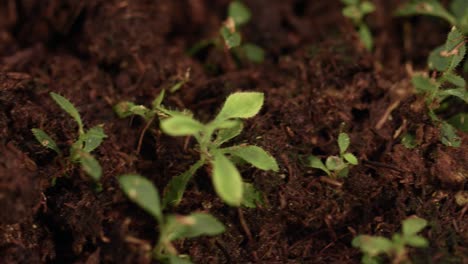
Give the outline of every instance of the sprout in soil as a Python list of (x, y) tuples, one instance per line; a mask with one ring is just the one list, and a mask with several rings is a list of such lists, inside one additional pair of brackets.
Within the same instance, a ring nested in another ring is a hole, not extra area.
[(343, 15), (351, 20), (358, 31), (361, 41), (368, 51), (372, 50), (373, 46), (373, 39), (372, 34), (369, 28), (365, 22), (364, 19), (367, 14), (371, 13), (376, 9), (373, 3), (369, 1), (353, 0), (341, 0), (345, 5), (342, 11)]

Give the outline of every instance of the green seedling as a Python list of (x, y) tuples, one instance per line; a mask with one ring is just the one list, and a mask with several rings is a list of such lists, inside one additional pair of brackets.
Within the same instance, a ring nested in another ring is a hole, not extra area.
[(374, 4), (370, 1), (352, 0), (341, 0), (345, 5), (342, 11), (343, 15), (351, 20), (358, 31), (360, 39), (364, 45), (368, 50), (372, 50), (373, 46), (373, 39), (372, 34), (369, 27), (365, 23), (364, 19), (367, 14), (374, 12), (375, 8)]
[(157, 188), (147, 179), (139, 175), (127, 174), (119, 177), (119, 182), (122, 189), (129, 199), (135, 203), (148, 213), (157, 221), (159, 228), (159, 238), (157, 244), (153, 247), (152, 256), (163, 263), (176, 264), (186, 264), (191, 263), (188, 256), (180, 255), (173, 244), (174, 240), (180, 240), (188, 238), (193, 238), (205, 235), (212, 236), (220, 234), (225, 231), (224, 225), (211, 215), (206, 213), (193, 213), (185, 216), (177, 215), (167, 215), (163, 214), (159, 194)]
[[(70, 155), (67, 159), (73, 163), (80, 163), (82, 168), (93, 180), (98, 181), (102, 175), (102, 169), (99, 163), (90, 152), (94, 151), (102, 143), (103, 139), (107, 137), (103, 129), (102, 125), (95, 126), (85, 131), (79, 112), (77, 110), (69, 100), (58, 94), (51, 92), (50, 94), (53, 100), (66, 112), (75, 120), (78, 125), (78, 139), (70, 146)], [(32, 133), (41, 145), (45, 147), (54, 150), (59, 156), (63, 156), (55, 141), (43, 130), (37, 128), (33, 128)]]
[(466, 81), (460, 76), (455, 71), (457, 67), (465, 56), (466, 50), (465, 40), (462, 34), (454, 27), (448, 35), (445, 45), (439, 47), (430, 54), (429, 59), (429, 67), (440, 73), (431, 77), (425, 75), (417, 74), (412, 77), (412, 82), (417, 92), (425, 95), (427, 105), (429, 109), (429, 114), (435, 123), (439, 123), (441, 128), (441, 140), (445, 145), (457, 147), (460, 146), (461, 140), (456, 134), (456, 129), (449, 123), (440, 119), (436, 116), (435, 111), (440, 109), (446, 99), (450, 97), (456, 97), (468, 104), (468, 92), (466, 88)]
[[(448, 11), (439, 1), (435, 0), (414, 0), (405, 4), (397, 10), (396, 15), (399, 16), (406, 16), (425, 15), (440, 18), (448, 22), (451, 26), (459, 29), (465, 37), (468, 33), (468, 1), (464, 0), (452, 0)], [(468, 71), (468, 61), (466, 59), (463, 67), (465, 72)], [(438, 47), (433, 53), (439, 49), (442, 47)], [(460, 42), (463, 39), (459, 39)]]
[(319, 157), (311, 155), (308, 159), (308, 165), (313, 168), (319, 169), (325, 172), (329, 176), (334, 178), (341, 177), (347, 177), (349, 172), (349, 166), (358, 164), (358, 160), (355, 155), (347, 151), (350, 144), (350, 140), (349, 136), (345, 133), (340, 133), (338, 139), (338, 144), (340, 152), (338, 156), (330, 156), (326, 158), (325, 165)]
[[(250, 190), (247, 192), (240, 174), (233, 161), (239, 159), (251, 164), (258, 169), (278, 171), (278, 166), (276, 160), (264, 150), (257, 146), (242, 144), (229, 147), (221, 147), (227, 142), (240, 134), (244, 128), (241, 120), (253, 117), (259, 112), (263, 104), (264, 98), (263, 93), (253, 92), (241, 92), (232, 94), (228, 97), (219, 113), (211, 122), (204, 124), (189, 116), (180, 114), (166, 118), (161, 121), (161, 130), (171, 136), (193, 136), (198, 143), (197, 149), (201, 158), (185, 172), (173, 178), (166, 188), (163, 202), (164, 206), (179, 204), (189, 181), (199, 168), (205, 165), (209, 172), (216, 192), (228, 205), (238, 206), (255, 193)], [(253, 205), (251, 200), (248, 204)]]
[(376, 264), (383, 263), (379, 256), (384, 254), (388, 257), (393, 260), (392, 263), (411, 263), (408, 254), (408, 246), (420, 248), (428, 247), (429, 243), (424, 237), (417, 234), (427, 226), (427, 221), (423, 219), (415, 217), (416, 218), (408, 218), (402, 222), (402, 233), (397, 233), (392, 236), (392, 239), (380, 236), (360, 235), (354, 238), (352, 242), (352, 246), (360, 249), (363, 254), (362, 261), (363, 264)]
[(225, 21), (223, 26), (220, 28), (218, 37), (210, 40), (205, 40), (198, 43), (189, 51), (189, 55), (194, 55), (199, 51), (208, 46), (212, 45), (232, 51), (232, 53), (236, 58), (240, 59), (244, 58), (255, 63), (262, 63), (265, 56), (264, 50), (260, 47), (251, 43), (242, 43), (242, 36), (240, 32), (241, 27), (249, 22), (252, 16), (251, 12), (248, 7), (240, 1), (236, 0), (231, 2), (228, 8), (228, 17)]

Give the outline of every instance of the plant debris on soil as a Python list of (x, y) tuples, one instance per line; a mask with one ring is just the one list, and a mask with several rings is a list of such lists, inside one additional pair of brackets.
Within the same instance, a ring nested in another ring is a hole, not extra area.
[[(222, 50), (210, 46), (191, 58), (185, 52), (199, 41), (215, 37), (225, 18), (229, 0), (169, 1), (165, 0), (29, 1), (5, 0), (0, 6), (0, 263), (156, 263), (147, 252), (156, 241), (158, 233), (154, 219), (128, 200), (119, 187), (116, 176), (126, 173), (138, 173), (146, 177), (162, 191), (171, 178), (181, 173), (195, 161), (194, 141), (166, 136), (155, 126), (144, 134), (141, 150), (137, 152), (138, 140), (146, 124), (138, 118), (119, 119), (111, 107), (124, 100), (147, 105), (164, 89), (168, 89), (189, 74), (189, 80), (176, 92), (167, 94), (165, 104), (173, 108), (191, 110), (201, 121), (211, 120), (229, 94), (238, 91), (259, 91), (265, 93), (265, 104), (260, 114), (245, 123), (245, 131), (233, 141), (261, 146), (276, 158), (280, 166), (279, 174), (241, 166), (242, 177), (263, 193), (265, 204), (255, 209), (228, 207), (216, 196), (207, 172), (199, 171), (190, 184), (180, 205), (170, 211), (182, 214), (198, 211), (210, 212), (226, 225), (227, 231), (219, 236), (185, 240), (175, 244), (180, 253), (189, 255), (194, 263), (360, 263), (361, 253), (351, 246), (352, 239), (359, 234), (390, 236), (401, 229), (401, 221), (414, 214), (429, 221), (431, 227), (420, 233), (430, 241), (430, 248), (410, 250), (416, 263), (468, 263), (468, 205), (460, 206), (455, 199), (457, 193), (467, 189), (468, 161), (468, 135), (460, 132), (462, 143), (460, 148), (447, 147), (439, 141), (440, 130), (430, 120), (422, 98), (413, 94), (407, 64), (423, 71), (429, 51), (444, 42), (448, 26), (426, 18), (394, 18), (391, 11), (404, 1), (375, 0), (377, 11), (368, 17), (374, 34), (376, 50), (371, 54), (360, 43), (351, 22), (341, 15), (341, 1), (273, 0), (245, 0), (252, 11), (252, 21), (243, 26), (243, 38), (263, 48), (267, 54), (264, 63), (235, 62)], [(54, 152), (37, 143), (30, 128), (39, 128), (49, 133), (65, 151), (76, 136), (76, 123), (52, 101), (48, 92), (56, 92), (69, 99), (78, 109), (87, 127), (103, 124), (108, 137), (93, 153), (103, 167), (102, 190), (96, 192), (96, 185), (76, 166), (63, 164)], [(338, 153), (336, 139), (341, 130), (351, 137), (350, 151), (358, 157), (360, 164), (352, 167), (347, 178), (331, 180), (323, 172), (306, 166), (306, 157), (311, 154), (324, 157)], [(412, 149), (405, 148), (400, 141), (403, 132), (414, 132), (418, 145)], [(410, 27), (414, 35), (405, 35), (404, 27)]]

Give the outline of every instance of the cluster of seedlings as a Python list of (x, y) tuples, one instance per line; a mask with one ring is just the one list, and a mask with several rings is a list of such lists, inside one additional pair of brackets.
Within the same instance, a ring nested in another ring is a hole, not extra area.
[[(131, 201), (138, 205), (155, 219), (158, 225), (159, 236), (152, 252), (154, 258), (165, 263), (191, 263), (188, 256), (180, 255), (172, 243), (176, 240), (207, 235), (213, 236), (223, 233), (226, 227), (209, 213), (194, 213), (182, 216), (162, 213), (166, 209), (179, 205), (190, 180), (196, 175), (197, 171), (203, 167), (209, 172), (214, 189), (219, 197), (229, 206), (242, 206), (252, 208), (262, 199), (260, 192), (242, 178), (237, 165), (247, 163), (260, 170), (277, 172), (279, 167), (274, 157), (259, 146), (244, 144), (226, 146), (229, 141), (241, 134), (244, 128), (243, 120), (257, 116), (264, 102), (264, 94), (257, 92), (239, 92), (229, 95), (217, 115), (209, 123), (203, 123), (194, 118), (190, 111), (169, 109), (163, 105), (165, 94), (164, 89), (153, 101), (150, 108), (127, 101), (118, 103), (113, 109), (120, 119), (135, 115), (141, 117), (146, 123), (138, 144), (139, 150), (145, 131), (157, 121), (156, 128), (173, 137), (193, 137), (197, 143), (195, 147), (199, 157), (185, 172), (172, 178), (164, 190), (162, 197), (151, 181), (137, 174), (126, 174), (118, 177), (121, 188)], [(428, 64), (433, 74), (414, 74), (412, 81), (417, 93), (423, 94), (432, 121), (440, 126), (442, 143), (449, 146), (456, 147), (460, 145), (460, 140), (456, 133), (456, 128), (466, 131), (465, 113), (459, 113), (448, 120), (442, 120), (438, 115), (449, 107), (453, 99), (468, 103), (468, 94), (465, 80), (456, 72), (456, 68), (463, 61), (466, 52), (465, 37), (468, 32), (468, 0), (454, 0), (451, 6), (452, 13), (448, 12), (441, 4), (433, 0), (427, 0), (407, 4), (396, 13), (401, 16), (416, 15), (420, 14), (441, 17), (453, 25), (445, 44), (435, 49), (429, 56)], [(418, 247), (428, 247), (428, 241), (417, 233), (426, 227), (428, 221), (418, 218), (409, 218), (403, 222), (402, 233), (393, 235), (392, 239), (378, 236), (358, 235), (351, 244), (363, 252), (362, 263), (381, 263), (380, 256), (383, 254), (394, 263), (405, 263), (409, 261), (407, 246)], [(67, 152), (68, 156), (63, 159), (68, 164), (78, 163), (86, 174), (98, 184), (102, 174), (101, 165), (91, 153), (106, 139), (102, 124), (85, 130), (82, 120), (78, 111), (69, 100), (55, 93), (50, 93), (52, 99), (75, 120), (78, 126), (78, 136)], [(239, 29), (251, 19), (251, 11), (239, 1), (233, 1), (228, 8), (228, 17), (220, 30), (219, 37), (199, 44), (220, 46), (233, 51), (234, 56), (244, 57), (255, 62), (263, 61), (264, 53), (262, 49), (252, 44), (242, 44)], [(316, 156), (309, 156), (308, 165), (313, 168), (320, 169), (330, 177), (335, 178), (347, 177), (351, 166), (358, 165), (358, 158), (348, 151), (350, 139), (346, 133), (340, 133), (337, 138), (339, 154), (326, 157), (325, 162)], [(371, 31), (364, 21), (364, 16), (376, 9), (370, 1), (350, 0), (342, 0), (345, 5), (342, 13), (353, 21), (366, 48), (371, 50), (373, 45)], [(40, 144), (56, 152), (59, 156), (63, 157), (63, 152), (55, 141), (43, 130), (36, 128), (31, 130)], [(411, 135), (407, 134), (402, 142), (406, 145), (412, 146)], [(196, 52), (201, 47), (197, 47), (191, 52)]]

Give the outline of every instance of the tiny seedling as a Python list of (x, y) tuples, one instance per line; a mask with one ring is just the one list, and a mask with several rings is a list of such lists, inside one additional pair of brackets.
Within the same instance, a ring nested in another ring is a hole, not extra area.
[(119, 182), (122, 189), (129, 199), (135, 203), (152, 216), (157, 222), (159, 226), (159, 239), (153, 250), (153, 257), (158, 260), (164, 263), (175, 264), (187, 264), (191, 262), (187, 256), (180, 255), (172, 243), (176, 240), (188, 238), (193, 238), (205, 235), (212, 236), (220, 234), (225, 231), (224, 225), (211, 215), (206, 213), (194, 213), (185, 216), (177, 215), (167, 215), (163, 214), (159, 194), (157, 188), (147, 179), (139, 175), (131, 174), (119, 176)]
[(264, 50), (260, 47), (251, 43), (242, 43), (242, 36), (239, 30), (241, 27), (249, 22), (252, 16), (251, 12), (248, 7), (238, 0), (236, 0), (231, 2), (228, 8), (228, 17), (219, 31), (219, 37), (209, 40), (205, 40), (198, 43), (189, 51), (189, 54), (193, 55), (207, 46), (212, 45), (222, 48), (224, 47), (228, 50), (231, 50), (233, 55), (238, 59), (242, 59), (244, 58), (255, 63), (262, 63), (265, 57)]
[[(79, 112), (77, 110), (69, 100), (58, 94), (51, 92), (50, 94), (53, 100), (66, 112), (75, 120), (78, 125), (78, 139), (71, 145), (68, 160), (74, 163), (80, 163), (82, 168), (93, 180), (98, 181), (102, 174), (102, 169), (99, 163), (90, 152), (94, 151), (102, 143), (103, 139), (107, 137), (103, 129), (102, 125), (95, 126), (85, 131)], [(62, 153), (53, 139), (44, 131), (37, 128), (33, 128), (32, 133), (42, 146), (54, 150), (61, 157)]]
[[(182, 174), (173, 178), (166, 188), (163, 205), (179, 205), (188, 182), (198, 169), (205, 165), (210, 174), (216, 192), (228, 205), (239, 206), (246, 198), (245, 186), (238, 170), (234, 164), (233, 159), (241, 159), (259, 169), (277, 171), (279, 170), (276, 160), (264, 150), (257, 146), (242, 144), (229, 147), (222, 147), (222, 145), (240, 134), (244, 128), (241, 120), (253, 117), (259, 112), (263, 104), (264, 98), (263, 93), (253, 92), (239, 92), (229, 95), (222, 108), (216, 117), (210, 122), (205, 125), (189, 116), (180, 114), (166, 118), (161, 121), (161, 130), (170, 136), (193, 136), (198, 143), (197, 149), (200, 155), (200, 159)], [(255, 192), (249, 191), (248, 197)]]
[(417, 92), (425, 95), (427, 105), (429, 109), (429, 114), (434, 121), (440, 124), (442, 136), (441, 140), (445, 145), (457, 147), (460, 146), (461, 140), (456, 134), (456, 129), (449, 123), (440, 119), (436, 116), (435, 111), (441, 108), (442, 103), (449, 97), (456, 97), (468, 104), (468, 92), (466, 88), (466, 82), (461, 76), (457, 75), (455, 70), (462, 60), (466, 52), (465, 40), (462, 34), (454, 27), (448, 35), (445, 45), (439, 47), (432, 52), (429, 57), (429, 67), (440, 73), (439, 75), (434, 75), (432, 78), (421, 74), (413, 75), (412, 82)]
[(408, 218), (402, 222), (402, 233), (397, 233), (392, 236), (392, 239), (380, 236), (360, 235), (354, 238), (352, 242), (352, 246), (360, 249), (363, 254), (362, 261), (363, 264), (378, 264), (382, 262), (378, 255), (384, 254), (394, 261), (391, 263), (409, 263), (408, 250), (408, 246), (420, 248), (427, 247), (429, 244), (426, 238), (417, 234), (427, 226), (427, 220), (415, 217), (413, 218)]
[(342, 11), (343, 15), (351, 20), (358, 31), (360, 39), (364, 45), (368, 50), (372, 50), (373, 46), (373, 39), (372, 34), (369, 28), (365, 23), (364, 18), (367, 14), (371, 13), (376, 9), (373, 3), (369, 1), (353, 0), (341, 0), (345, 5)]
[(350, 144), (350, 140), (349, 136), (345, 133), (340, 133), (338, 137), (338, 144), (340, 152), (338, 156), (330, 156), (325, 160), (325, 165), (319, 157), (313, 155), (309, 156), (309, 161), (308, 165), (313, 168), (319, 169), (325, 172), (329, 176), (336, 178), (337, 177), (347, 177), (349, 170), (350, 165), (358, 165), (358, 160), (355, 155), (347, 151)]

